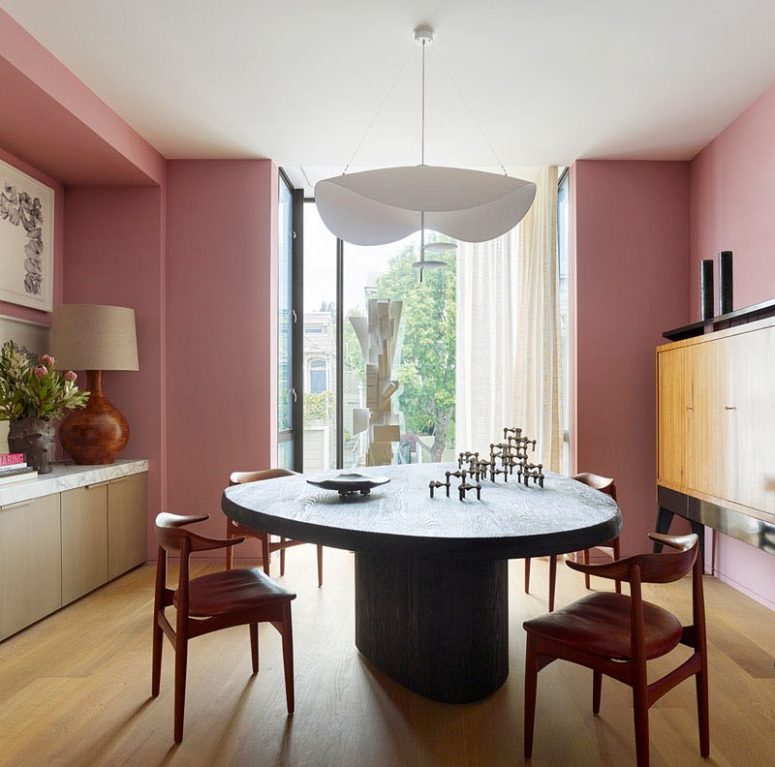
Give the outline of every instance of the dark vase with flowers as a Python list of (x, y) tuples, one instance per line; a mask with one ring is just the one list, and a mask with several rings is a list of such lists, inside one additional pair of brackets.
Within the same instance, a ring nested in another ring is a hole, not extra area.
[(71, 371), (61, 374), (55, 370), (55, 359), (46, 353), (37, 357), (9, 340), (0, 348), (0, 420), (8, 420), (10, 424), (8, 443), (11, 452), (24, 453), (27, 464), (41, 473), (49, 473), (54, 459), (55, 439), (55, 424), (67, 411), (84, 407), (90, 393), (80, 391), (75, 383), (77, 376)]
[(8, 441), (10, 451), (14, 453), (24, 453), (26, 462), (30, 467), (37, 470), (40, 474), (49, 473), (54, 460), (55, 440), (55, 426), (50, 420), (36, 418), (23, 418), (10, 421)]

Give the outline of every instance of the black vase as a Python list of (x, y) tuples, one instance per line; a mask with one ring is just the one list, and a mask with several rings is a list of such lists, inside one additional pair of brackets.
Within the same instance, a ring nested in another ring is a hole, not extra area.
[(714, 296), (713, 273), (713, 259), (706, 259), (701, 262), (700, 284), (701, 296), (701, 320), (708, 320), (712, 318), (714, 313)]
[(54, 459), (55, 441), (54, 442), (55, 428), (51, 422), (45, 419), (31, 418), (25, 418), (11, 421), (9, 430), (8, 443), (11, 452), (24, 453), (26, 462), (29, 467), (37, 470), (39, 474), (49, 473)]
[(726, 314), (733, 311), (733, 251), (723, 251), (719, 253), (719, 302), (720, 314)]

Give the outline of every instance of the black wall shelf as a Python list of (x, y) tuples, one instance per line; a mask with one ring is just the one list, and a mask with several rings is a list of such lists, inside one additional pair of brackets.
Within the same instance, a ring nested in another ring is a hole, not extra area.
[(706, 320), (700, 321), (663, 332), (663, 337), (671, 341), (678, 341), (694, 337), (763, 319), (775, 316), (775, 299), (755, 304), (721, 315)]

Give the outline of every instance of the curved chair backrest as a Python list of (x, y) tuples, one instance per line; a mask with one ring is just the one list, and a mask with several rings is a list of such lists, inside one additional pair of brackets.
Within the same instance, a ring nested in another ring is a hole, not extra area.
[(566, 564), (571, 568), (609, 579), (626, 581), (632, 584), (636, 578), (641, 583), (666, 583), (678, 580), (691, 571), (698, 557), (699, 539), (697, 535), (673, 536), (650, 533), (649, 538), (677, 550), (678, 553), (642, 554), (624, 558), (611, 563), (590, 566), (580, 565), (569, 560)]
[(298, 473), (282, 468), (274, 468), (272, 469), (249, 471), (235, 471), (230, 474), (229, 479), (230, 485), (235, 485), (287, 476), (291, 476)]
[(197, 551), (207, 551), (233, 545), (242, 542), (245, 538), (225, 540), (210, 538), (196, 534), (184, 528), (187, 525), (208, 520), (209, 515), (193, 516), (186, 516), (163, 512), (157, 515), (155, 522), (156, 536), (159, 547), (167, 551), (189, 553)]
[(613, 478), (603, 476), (587, 472), (583, 472), (572, 476), (572, 479), (576, 480), (592, 488), (611, 496), (615, 501), (617, 500), (615, 483)]

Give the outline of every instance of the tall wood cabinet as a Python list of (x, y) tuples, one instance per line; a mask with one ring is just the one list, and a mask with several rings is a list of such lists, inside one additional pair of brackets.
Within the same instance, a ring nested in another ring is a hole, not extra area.
[(775, 319), (767, 319), (657, 347), (658, 408), (658, 483), (660, 506), (663, 510), (684, 515), (692, 521), (708, 525), (760, 547), (775, 550)]
[[(63, 473), (0, 489), (0, 641), (142, 563), (146, 561), (146, 461), (137, 461), (132, 468), (141, 470), (108, 480), (101, 478), (112, 473), (110, 467), (92, 470), (82, 467)], [(68, 487), (58, 492), (44, 492), (60, 486)], [(25, 494), (37, 496), (18, 500), (14, 497)]]

